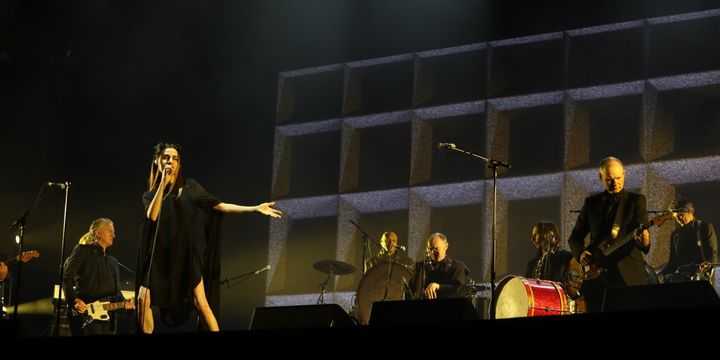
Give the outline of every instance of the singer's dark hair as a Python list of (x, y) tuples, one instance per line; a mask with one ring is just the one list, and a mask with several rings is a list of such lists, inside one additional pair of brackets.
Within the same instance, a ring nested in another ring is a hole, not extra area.
[(180, 159), (181, 161), (181, 147), (178, 143), (160, 142), (153, 147), (153, 154), (148, 181), (148, 191), (155, 189), (157, 187), (162, 176), (161, 171), (162, 171), (161, 162), (162, 157), (164, 154), (166, 149), (173, 148), (178, 152), (178, 166), (176, 180), (170, 191), (174, 191), (184, 185), (184, 179), (182, 176)]

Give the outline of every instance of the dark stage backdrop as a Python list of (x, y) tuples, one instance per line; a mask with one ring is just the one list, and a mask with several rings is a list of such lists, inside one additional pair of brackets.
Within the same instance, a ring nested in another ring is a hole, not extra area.
[[(670, 26), (659, 31), (665, 47), (646, 49), (631, 26), (616, 39), (599, 39), (602, 48), (629, 52), (629, 58), (670, 58), (655, 66), (610, 62), (605, 73), (563, 67), (549, 59), (565, 44), (538, 47), (543, 56), (536, 65), (522, 58), (522, 47), (509, 46), (493, 66), (507, 69), (494, 89), (483, 84), (483, 50), (472, 48), (455, 58), (433, 56), (423, 66), (451, 69), (447, 74), (424, 80), (437, 85), (418, 90), (413, 60), (396, 58), (351, 91), (371, 91), (343, 99), (344, 72), (323, 70), (316, 83), (297, 84), (297, 108), (307, 119), (284, 118), (277, 74), (295, 70), (553, 32), (714, 8), (712, 1), (560, 1), (544, 6), (531, 1), (227, 1), (69, 1), (9, 0), (0, 4), (0, 222), (0, 251), (9, 256), (15, 250), (10, 223), (31, 207), (43, 183), (70, 181), (65, 255), (96, 217), (110, 217), (115, 223), (118, 236), (111, 251), (122, 263), (134, 269), (138, 230), (142, 215), (141, 197), (150, 165), (152, 145), (161, 140), (182, 143), (185, 176), (196, 178), (222, 200), (249, 205), (270, 199), (346, 194), (341, 205), (321, 204), (314, 209), (295, 209), (289, 219), (275, 222), (257, 214), (225, 217), (222, 276), (229, 277), (263, 267), (279, 250), (304, 254), (289, 260), (286, 268), (307, 271), (313, 287), (299, 281), (275, 290), (262, 274), (223, 291), (220, 323), (224, 329), (246, 329), (254, 307), (266, 305), (265, 293), (306, 293), (314, 291), (320, 274), (310, 268), (315, 260), (339, 257), (337, 239), (350, 239), (337, 217), (339, 207), (346, 214), (382, 204), (383, 213), (368, 211), (362, 216), (374, 236), (387, 227), (397, 228), (406, 244), (412, 215), (430, 219), (426, 230), (445, 226), (487, 232), (483, 224), (461, 215), (486, 211), (480, 198), (487, 189), (447, 187), (444, 193), (463, 198), (434, 198), (434, 189), (409, 190), (408, 186), (452, 184), (484, 176), (481, 170), (465, 170), (454, 176), (454, 168), (470, 168), (462, 160), (436, 161), (438, 165), (410, 179), (409, 172), (419, 166), (411, 162), (410, 122), (389, 119), (381, 129), (354, 124), (363, 134), (356, 141), (363, 146), (385, 146), (397, 155), (368, 152), (351, 162), (358, 172), (349, 177), (337, 169), (348, 160), (340, 155), (341, 139), (317, 134), (296, 140), (302, 144), (290, 169), (304, 185), (280, 193), (272, 175), (276, 125), (339, 118), (341, 105), (353, 116), (539, 92), (515, 67), (534, 75), (547, 66), (552, 71), (538, 81), (551, 81), (554, 90), (584, 87), (606, 78), (609, 84), (661, 76), (717, 70), (717, 53), (704, 51), (702, 60), (684, 62), (677, 54), (691, 55), (716, 33), (702, 20), (680, 34)], [(24, 266), (19, 303), (47, 303), (59, 270), (64, 192), (46, 188), (27, 220), (25, 249), (38, 249), (42, 255)], [(433, 134), (447, 134), (448, 139), (487, 138), (479, 111), (461, 111), (455, 119), (433, 127)], [(522, 155), (524, 149), (509, 148), (510, 159), (518, 155), (518, 174), (555, 173), (565, 165), (558, 142), (549, 146), (556, 156), (540, 163)], [(668, 115), (690, 111), (697, 120), (714, 109), (694, 106), (698, 98), (684, 89), (663, 92)], [(691, 129), (676, 136), (673, 149), (692, 148), (683, 158), (713, 147), (710, 129), (698, 144)], [(318, 242), (290, 241), (286, 249), (267, 248), (271, 223)], [(560, 208), (559, 200), (552, 194), (533, 203), (508, 204), (509, 219), (537, 207)], [(713, 198), (714, 177), (706, 188), (690, 184), (677, 191), (709, 202), (698, 207), (701, 215)], [(626, 117), (638, 117), (641, 92), (632, 93), (613, 106)], [(508, 117), (563, 118), (561, 106), (547, 106), (543, 114), (508, 111)], [(48, 305), (24, 306), (23, 315), (36, 318), (41, 333)], [(588, 104), (584, 111), (606, 118), (609, 123), (622, 121), (599, 105)], [(537, 130), (531, 126), (513, 132), (532, 145)], [(476, 254), (484, 245), (457, 245), (452, 251)], [(550, 138), (564, 138), (564, 126), (555, 122), (548, 131)], [(356, 250), (343, 259), (356, 265), (360, 255), (355, 242), (342, 245)], [(591, 145), (589, 159), (593, 160), (613, 148)], [(380, 189), (392, 190), (375, 200), (355, 195)], [(356, 273), (338, 288), (352, 290), (359, 279)], [(604, 134), (605, 127), (589, 120), (592, 133)], [(301, 96), (317, 97), (323, 106), (315, 107)], [(712, 83), (702, 94), (712, 100), (716, 95)], [(527, 223), (509, 229), (524, 237)], [(602, 54), (588, 58), (591, 64), (602, 64)], [(388, 88), (381, 79), (398, 79)], [(419, 163), (439, 154), (427, 152)], [(575, 75), (557, 77), (559, 70)], [(296, 211), (308, 212), (305, 221)], [(452, 209), (432, 204), (454, 204)], [(676, 52), (672, 44), (684, 45)]]

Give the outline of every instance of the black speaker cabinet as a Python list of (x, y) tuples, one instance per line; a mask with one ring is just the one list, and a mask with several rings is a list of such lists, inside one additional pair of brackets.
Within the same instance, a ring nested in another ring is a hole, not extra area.
[(606, 289), (602, 310), (603, 312), (616, 311), (649, 310), (662, 309), (720, 306), (720, 299), (711, 284), (706, 281), (694, 281), (688, 282), (647, 285)]
[(449, 322), (479, 320), (478, 314), (470, 300), (463, 298), (442, 298), (444, 299), (392, 301), (374, 302), (369, 323), (370, 326), (379, 325), (388, 325), (418, 323), (426, 323)]
[(249, 330), (294, 328), (305, 328), (334, 327), (351, 326), (356, 324), (352, 319), (338, 304), (321, 304), (319, 305), (285, 306), (273, 307), (264, 307), (256, 308), (253, 314)]

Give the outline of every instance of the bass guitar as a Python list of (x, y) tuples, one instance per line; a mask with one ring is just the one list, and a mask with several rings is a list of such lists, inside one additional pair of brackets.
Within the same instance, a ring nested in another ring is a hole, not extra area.
[(582, 265), (573, 257), (568, 265), (568, 271), (564, 283), (569, 295), (575, 297), (580, 295), (579, 291), (584, 281), (596, 278), (605, 273), (607, 268), (617, 262), (635, 246), (636, 239), (641, 235), (643, 231), (649, 229), (654, 226), (661, 226), (665, 221), (673, 219), (677, 216), (677, 212), (670, 212), (655, 217), (648, 222), (641, 225), (633, 231), (615, 239), (609, 238), (597, 245), (588, 247), (588, 251), (592, 254), (591, 261), (588, 265)]

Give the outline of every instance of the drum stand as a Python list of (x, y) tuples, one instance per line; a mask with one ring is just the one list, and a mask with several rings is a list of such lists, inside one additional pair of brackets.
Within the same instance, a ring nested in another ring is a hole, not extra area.
[(316, 270), (329, 274), (328, 275), (325, 281), (319, 285), (321, 289), (320, 295), (317, 301), (317, 304), (324, 304), (324, 296), (326, 292), (326, 288), (330, 280), (333, 275), (343, 275), (352, 273), (356, 270), (352, 265), (336, 260), (322, 260), (314, 263), (313, 266)]
[(324, 304), (324, 296), (326, 292), (326, 287), (328, 284), (330, 279), (333, 275), (333, 271), (334, 267), (332, 265), (329, 270), (328, 275), (326, 279), (323, 283), (319, 284), (321, 291), (319, 297), (317, 301), (317, 304)]

